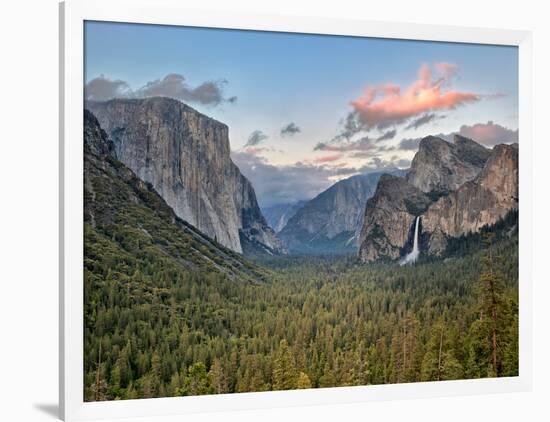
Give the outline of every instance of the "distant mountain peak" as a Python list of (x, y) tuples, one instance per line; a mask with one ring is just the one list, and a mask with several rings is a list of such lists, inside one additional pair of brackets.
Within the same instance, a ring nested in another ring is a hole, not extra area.
[[(290, 218), (285, 226), (278, 234), (291, 252), (298, 254), (348, 254), (357, 252), (359, 234), (363, 219), (366, 202), (373, 194), (380, 177), (385, 177), (381, 171), (374, 173), (355, 175), (337, 182), (314, 198), (307, 202)], [(405, 175), (403, 170), (388, 170), (394, 174)]]

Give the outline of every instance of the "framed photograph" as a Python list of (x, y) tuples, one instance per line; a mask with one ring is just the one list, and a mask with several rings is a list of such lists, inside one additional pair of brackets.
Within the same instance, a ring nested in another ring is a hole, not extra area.
[(531, 37), (529, 32), (501, 30), (190, 10), (171, 0), (95, 1), (70, 0), (60, 5), (61, 97), (60, 409), (66, 421), (127, 417), (175, 415), (195, 412), (521, 391), (531, 389), (531, 211)]

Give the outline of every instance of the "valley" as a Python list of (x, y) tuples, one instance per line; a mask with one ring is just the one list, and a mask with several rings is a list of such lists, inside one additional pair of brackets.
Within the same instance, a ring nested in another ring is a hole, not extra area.
[[(466, 138), (457, 138), (453, 144), (432, 136), (421, 141), (410, 170), (390, 169), (343, 179), (311, 199), (270, 210), (267, 219), (258, 204), (254, 187), (230, 159), (227, 127), (174, 100), (153, 98), (92, 103), (84, 115), (84, 396), (86, 401), (144, 398), (510, 376), (518, 375), (518, 242), (517, 145), (499, 145), (490, 150)], [(411, 265), (397, 265), (412, 254)]]
[[(518, 335), (517, 234), (507, 237), (511, 225), (499, 229), (497, 239), (490, 247), (498, 258), (491, 270), (498, 271), (498, 364), (496, 370), (492, 367), (490, 341), (493, 325), (483, 279), (485, 250), (480, 238), (465, 238), (454, 247), (454, 256), (444, 261), (424, 256), (417, 265), (400, 267), (392, 263), (380, 263), (366, 266), (354, 257), (293, 257), (265, 258), (256, 264), (265, 270), (265, 277), (256, 281), (236, 280), (225, 274), (190, 271), (170, 257), (162, 261), (144, 250), (141, 261), (123, 262), (117, 251), (97, 258), (88, 267), (86, 279), (85, 396), (87, 400), (108, 400), (346, 386), (518, 375)], [(87, 248), (95, 247), (91, 236)]]

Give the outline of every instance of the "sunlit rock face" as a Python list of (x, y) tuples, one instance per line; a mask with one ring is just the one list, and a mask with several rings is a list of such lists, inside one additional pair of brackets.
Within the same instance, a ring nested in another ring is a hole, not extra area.
[[(509, 211), (518, 207), (518, 144), (495, 146), (484, 167), (476, 179), (466, 183), (450, 194), (441, 198), (429, 207), (423, 218), (424, 230), (428, 233), (442, 233), (449, 237), (456, 237), (471, 232), (477, 232), (482, 226), (494, 224), (506, 215)], [(442, 253), (442, 246), (431, 245), (432, 253)]]
[(374, 196), (367, 203), (360, 242), (359, 257), (365, 262), (386, 258), (395, 259), (402, 255), (410, 241), (411, 229), (415, 216), (421, 215), (422, 252), (440, 256), (445, 250), (449, 238), (477, 232), (484, 226), (494, 224), (508, 213), (518, 208), (518, 145), (497, 145), (491, 151), (469, 139), (456, 135), (453, 144), (436, 137), (427, 137), (422, 140), (406, 179), (381, 178)]
[(242, 242), (262, 248), (267, 252), (277, 254), (285, 251), (272, 229), (267, 224), (258, 206), (253, 187), (231, 160), (227, 126), (198, 112), (192, 108), (174, 99), (157, 97), (144, 99), (117, 99), (104, 102), (87, 102), (86, 107), (92, 111), (114, 143), (116, 157), (156, 190), (180, 218), (185, 220), (213, 239), (236, 252), (243, 252)]
[(447, 142), (440, 138), (431, 136), (422, 139), (419, 145), (419, 149), (411, 164), (411, 168), (407, 175), (407, 180), (414, 186), (427, 193), (443, 194), (457, 189), (463, 184), (476, 178), (490, 155), (490, 151), (472, 140), (455, 134), (454, 143)]

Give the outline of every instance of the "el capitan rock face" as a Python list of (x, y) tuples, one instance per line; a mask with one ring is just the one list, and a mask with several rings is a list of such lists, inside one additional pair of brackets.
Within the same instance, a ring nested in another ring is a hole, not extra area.
[(367, 201), (363, 226), (360, 237), (359, 257), (364, 261), (373, 261), (383, 257), (394, 259), (398, 258), (410, 235), (410, 229), (417, 215), (422, 214), (430, 203), (429, 197), (419, 189), (407, 182), (405, 178), (383, 174), (380, 179), (375, 194)]
[[(118, 257), (128, 257), (128, 252), (137, 246), (141, 253), (149, 257), (148, 264), (161, 256), (164, 263), (194, 271), (201, 269), (214, 273), (222, 273), (232, 279), (259, 281), (265, 276), (259, 268), (246, 261), (244, 257), (220, 245), (186, 222), (176, 216), (174, 212), (151, 186), (136, 176), (132, 170), (116, 159), (114, 152), (114, 146), (91, 111), (84, 110), (84, 207), (83, 211), (84, 229), (84, 263), (99, 262), (103, 259), (111, 262), (114, 251), (125, 251)], [(122, 267), (127, 268), (125, 259)]]
[[(411, 229), (414, 223), (414, 216), (420, 215), (423, 253), (439, 255), (444, 252), (449, 238), (479, 231), (484, 226), (494, 224), (518, 207), (518, 145), (498, 145), (489, 150), (469, 139), (456, 135), (454, 145), (435, 137), (423, 138), (406, 179), (396, 180), (381, 179), (374, 196), (367, 203), (365, 220), (362, 232), (359, 256), (364, 262), (373, 261), (382, 257), (395, 259), (402, 255), (410, 240)], [(418, 191), (425, 193), (423, 198)]]
[(284, 249), (272, 229), (268, 226), (259, 209), (253, 187), (231, 160), (227, 126), (200, 113), (179, 101), (167, 98), (155, 97), (143, 99), (117, 99), (104, 102), (87, 102), (86, 107), (92, 111), (113, 142), (117, 159), (134, 171), (138, 177), (149, 183), (174, 210), (177, 215), (223, 245), (237, 252), (243, 252), (242, 238), (270, 253), (285, 253)]
[(419, 145), (419, 149), (412, 162), (410, 170), (407, 175), (408, 182), (426, 193), (433, 192), (443, 194), (455, 190), (466, 182), (473, 180), (479, 173), (490, 155), (490, 151), (472, 140), (455, 134), (454, 143), (447, 142), (440, 138), (431, 136), (422, 139)]

